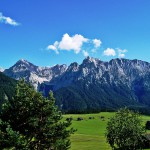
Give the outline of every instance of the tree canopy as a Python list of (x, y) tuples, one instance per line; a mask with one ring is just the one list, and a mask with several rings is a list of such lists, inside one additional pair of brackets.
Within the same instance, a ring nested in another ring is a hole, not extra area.
[(106, 135), (107, 141), (113, 149), (117, 148), (120, 150), (131, 150), (142, 149), (143, 145), (143, 138), (142, 138), (145, 132), (145, 130), (143, 126), (142, 127), (142, 122), (138, 113), (133, 112), (126, 108), (121, 108), (115, 115), (115, 116), (110, 119), (107, 125), (107, 130)]
[(51, 91), (48, 98), (44, 98), (41, 93), (35, 91), (32, 86), (27, 84), (22, 80), (18, 84), (16, 88), (16, 92), (14, 97), (10, 100), (6, 100), (2, 107), (2, 110), (0, 114), (0, 144), (2, 149), (14, 149), (28, 150), (32, 149), (41, 150), (67, 150), (70, 146), (70, 142), (69, 137), (74, 131), (74, 129), (70, 128), (71, 122), (70, 120), (66, 121), (62, 121), (62, 115), (61, 113), (54, 104), (55, 100)]

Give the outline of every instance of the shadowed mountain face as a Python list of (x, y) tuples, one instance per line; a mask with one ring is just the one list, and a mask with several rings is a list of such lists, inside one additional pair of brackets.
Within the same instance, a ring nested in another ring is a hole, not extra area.
[(56, 98), (56, 102), (60, 108), (66, 111), (73, 112), (93, 111), (105, 109), (105, 110), (109, 109), (112, 110), (121, 107), (125, 106), (136, 107), (142, 106), (143, 107), (150, 107), (150, 63), (138, 60), (114, 59), (108, 62), (104, 62), (98, 59), (88, 57), (83, 60), (82, 64), (74, 63), (67, 67), (66, 65), (57, 65), (53, 67), (39, 67), (32, 64), (24, 60), (18, 61), (15, 65), (10, 68), (5, 70), (4, 73), (12, 78), (19, 79), (23, 77), (28, 81), (32, 83), (34, 87), (40, 91), (42, 91), (45, 96), (48, 96), (49, 90), (53, 90)]

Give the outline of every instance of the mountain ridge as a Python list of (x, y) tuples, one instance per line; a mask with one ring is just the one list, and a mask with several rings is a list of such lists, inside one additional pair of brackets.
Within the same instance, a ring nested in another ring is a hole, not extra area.
[(121, 107), (126, 106), (138, 105), (149, 107), (150, 105), (150, 63), (141, 60), (133, 59), (135, 60), (123, 59), (125, 58), (119, 59), (119, 58), (108, 61), (102, 61), (99, 59), (90, 57), (86, 57), (80, 65), (76, 62), (70, 64), (69, 66), (65, 65), (58, 65), (51, 67), (39, 67), (27, 61), (23, 60), (18, 61), (15, 65), (4, 71), (5, 74), (17, 80), (23, 77), (27, 81), (31, 83), (35, 88), (37, 90), (42, 91), (45, 96), (48, 96), (49, 91), (51, 90), (55, 93), (56, 101), (57, 105), (63, 110), (68, 111), (76, 111), (80, 112), (89, 110), (93, 111), (94, 110), (108, 109), (112, 108), (112, 109)]
[[(5, 69), (4, 74), (17, 80), (24, 78), (24, 79), (32, 84), (37, 91), (38, 89), (39, 84), (43, 83), (44, 82), (49, 81), (54, 77), (61, 74), (61, 71), (63, 71), (63, 67), (66, 68), (66, 66), (64, 65), (56, 65), (52, 67), (40, 67), (33, 64), (27, 61), (27, 60), (22, 59), (18, 61), (13, 65), (13, 66), (8, 69)], [(54, 73), (53, 71), (54, 69)]]

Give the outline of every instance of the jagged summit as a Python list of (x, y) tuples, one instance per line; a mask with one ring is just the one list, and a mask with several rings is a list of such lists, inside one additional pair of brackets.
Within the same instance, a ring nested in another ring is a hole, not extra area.
[(50, 81), (52, 78), (60, 75), (67, 70), (67, 65), (56, 65), (52, 67), (40, 67), (33, 64), (26, 60), (22, 59), (18, 60), (13, 66), (8, 69), (5, 70), (4, 73), (9, 76), (18, 80), (22, 78), (23, 78), (27, 81), (32, 83), (36, 90), (38, 90), (38, 88), (41, 83)]
[(24, 63), (28, 62), (28, 61), (24, 59), (21, 59), (17, 62), (23, 62)]
[(21, 59), (17, 61), (15, 65), (20, 65), (33, 66), (37, 66), (28, 61), (24, 59)]
[(87, 56), (83, 61), (83, 63), (86, 62), (96, 62), (100, 61), (100, 59)]

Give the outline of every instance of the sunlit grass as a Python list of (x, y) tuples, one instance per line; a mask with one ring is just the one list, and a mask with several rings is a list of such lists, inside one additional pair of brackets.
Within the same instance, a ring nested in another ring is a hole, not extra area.
[[(94, 114), (74, 114), (64, 115), (64, 118), (72, 117), (73, 118), (72, 125), (73, 128), (77, 129), (76, 133), (75, 134), (71, 136), (71, 149), (69, 150), (111, 150), (111, 148), (107, 142), (106, 141), (105, 135), (107, 122), (108, 122), (109, 118), (113, 116), (115, 114), (111, 112), (100, 112), (102, 113)], [(150, 120), (150, 116), (142, 116), (143, 123), (144, 125), (147, 120)], [(77, 121), (78, 116), (79, 117), (81, 117), (84, 119), (81, 121)], [(96, 119), (89, 119), (89, 117), (93, 117)], [(104, 118), (102, 117), (103, 115), (104, 117)]]

